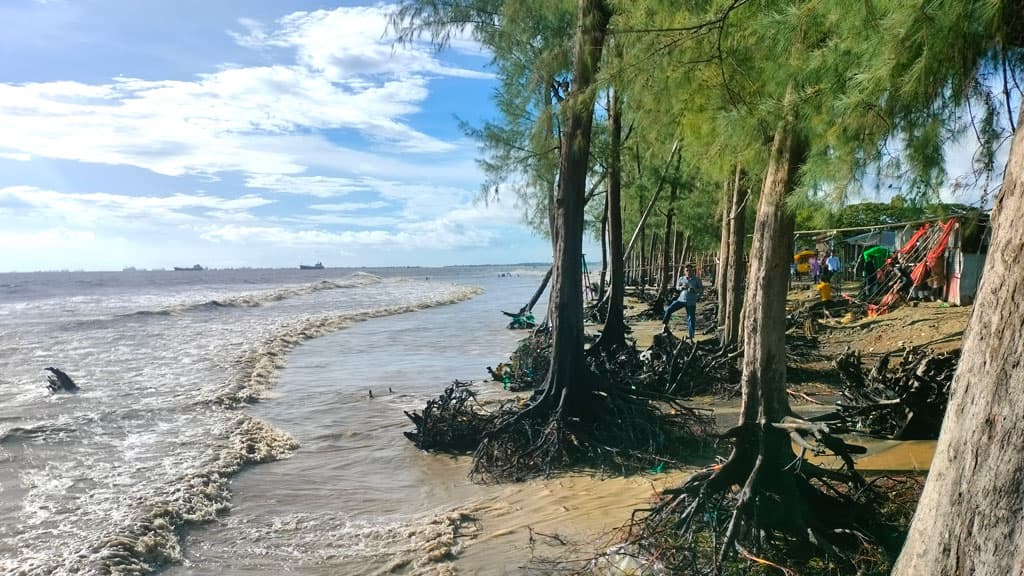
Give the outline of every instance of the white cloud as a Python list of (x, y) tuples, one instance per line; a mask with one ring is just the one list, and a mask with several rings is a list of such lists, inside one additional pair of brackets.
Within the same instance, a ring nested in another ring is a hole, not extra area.
[[(385, 208), (390, 204), (385, 201), (350, 203), (316, 204), (309, 208), (325, 213), (284, 216), (257, 216), (249, 211), (270, 204), (271, 200), (255, 195), (227, 199), (203, 193), (160, 196), (134, 196), (106, 193), (64, 193), (27, 186), (0, 187), (0, 215), (8, 229), (3, 239), (9, 245), (52, 247), (73, 242), (74, 238), (91, 238), (111, 244), (111, 235), (142, 234), (157, 237), (172, 237), (191, 244), (258, 244), (306, 248), (328, 247), (345, 251), (347, 245), (363, 249), (412, 251), (446, 250), (487, 246), (495, 241), (503, 229), (516, 227), (515, 220), (507, 218), (511, 210), (501, 205), (464, 205), (452, 209), (449, 205), (440, 215), (426, 216), (409, 214), (362, 216), (348, 212)], [(52, 224), (40, 241), (26, 244), (35, 232), (31, 229), (38, 221)]]
[(8, 231), (0, 232), (0, 249), (9, 250), (23, 250), (27, 247), (50, 249), (92, 241), (95, 239), (95, 233), (88, 230), (78, 230), (61, 227), (49, 228), (49, 229), (20, 232), (12, 232)]
[(0, 159), (12, 160), (24, 162), (32, 161), (32, 157), (30, 154), (14, 152), (0, 152)]
[(320, 204), (309, 205), (311, 209), (329, 212), (350, 212), (383, 208), (389, 206), (388, 202), (376, 201), (375, 202), (353, 203), (342, 203)]
[(379, 230), (350, 231), (298, 230), (275, 226), (242, 226), (234, 224), (214, 227), (203, 232), (200, 238), (215, 242), (228, 242), (247, 245), (260, 244), (312, 247), (331, 247), (340, 248), (355, 247), (385, 250), (397, 249), (410, 251), (421, 250), (442, 250), (485, 246), (496, 235), (492, 232), (468, 227), (456, 222), (441, 220), (407, 225), (401, 231)]
[[(439, 61), (428, 46), (420, 42), (409, 45), (398, 45), (388, 29), (388, 17), (394, 6), (379, 5), (293, 13), (278, 20), (276, 29), (269, 32), (258, 22), (248, 19), (239, 20), (247, 32), (231, 34), (241, 45), (254, 48), (274, 47), (295, 48), (300, 63), (310, 69), (322, 72), (334, 82), (360, 82), (365, 76), (381, 74), (403, 77), (412, 74), (431, 74), (484, 79), (494, 77), (490, 73), (449, 66)], [(472, 53), (475, 43), (464, 37), (458, 37), (457, 42), (460, 51)]]
[(133, 165), (164, 175), (211, 174), (227, 171), (254, 173), (293, 174), (306, 169), (290, 154), (261, 151), (251, 137), (269, 134), (286, 134), (308, 129), (350, 129), (409, 151), (434, 152), (450, 150), (453, 146), (413, 129), (397, 119), (416, 110), (415, 104), (426, 97), (426, 81), (420, 78), (391, 81), (356, 91), (344, 88), (302, 68), (274, 66), (226, 70), (202, 76), (192, 82), (125, 79), (99, 86), (70, 82), (35, 83), (22, 85), (0, 84), (0, 148), (19, 154), (96, 163)]
[(168, 196), (135, 196), (105, 193), (65, 193), (28, 186), (0, 187), (0, 204), (13, 203), (21, 207), (19, 213), (22, 218), (36, 217), (41, 221), (52, 222), (62, 220), (77, 226), (96, 226), (105, 225), (123, 227), (151, 226), (154, 222), (169, 224), (179, 224), (200, 221), (204, 218), (228, 219), (245, 214), (247, 210), (269, 204), (274, 201), (255, 195), (245, 195), (237, 198), (227, 199), (201, 193), (195, 194), (175, 194)]
[(265, 189), (283, 193), (306, 195), (323, 198), (339, 196), (343, 196), (353, 192), (369, 190), (368, 186), (359, 179), (342, 177), (316, 176), (297, 176), (278, 174), (251, 174), (245, 178), (245, 186), (251, 188)]
[(373, 143), (382, 143), (399, 151), (434, 153), (453, 151), (454, 145), (414, 129), (405, 118), (416, 113), (428, 94), (429, 76), (491, 77), (486, 74), (443, 64), (427, 46), (395, 46), (384, 34), (388, 7), (341, 7), (331, 11), (299, 12), (280, 18), (268, 32), (257, 21), (241, 20), (247, 32), (233, 34), (240, 43), (252, 47), (283, 47), (295, 49), (292, 62), (263, 66), (227, 68), (199, 75), (193, 80), (158, 80), (121, 77), (100, 85), (65, 80), (19, 84), (0, 83), (0, 148), (5, 159), (53, 158), (105, 164), (137, 166), (163, 175), (213, 175), (231, 170), (256, 175), (295, 175), (307, 169), (301, 158), (286, 151), (269, 151), (259, 145), (264, 137), (334, 130), (350, 131)]
[[(203, 253), (204, 265), (277, 264), (329, 247), (331, 254), (351, 253), (352, 260), (366, 263), (438, 262), (437, 255), (447, 252), (498, 244), (500, 237), (524, 236), (511, 207), (473, 205), (481, 175), (473, 159), (474, 144), (462, 139), (449, 141), (424, 132), (412, 123), (439, 77), (490, 78), (491, 75), (448, 63), (423, 42), (397, 47), (386, 33), (387, 5), (294, 13), (271, 22), (239, 20), (240, 32), (230, 33), (239, 44), (260, 52), (261, 66), (224, 65), (197, 75), (171, 80), (149, 70), (140, 78), (119, 77), (97, 83), (63, 79), (22, 84), (0, 83), (0, 160), (17, 160), (27, 164), (0, 176), (0, 246), (38, 246), (45, 253), (21, 254), (17, 267), (66, 267), (61, 264), (73, 256), (74, 266), (179, 265)], [(124, 171), (75, 167), (65, 177), (85, 173), (83, 182), (114, 175), (102, 192), (70, 192), (53, 183), (66, 175), (61, 164), (46, 159), (134, 167), (181, 180), (173, 187), (182, 193), (160, 195), (130, 183), (173, 180), (147, 175), (117, 179)], [(455, 38), (453, 49), (480, 55), (479, 46), (466, 35)], [(378, 256), (401, 254), (404, 260), (377, 260)], [(192, 190), (197, 179), (211, 192)], [(310, 203), (283, 194), (319, 199)], [(459, 261), (456, 252), (448, 252), (448, 262)], [(36, 186), (6, 184), (48, 182)]]
[(391, 228), (407, 222), (402, 218), (394, 216), (365, 216), (330, 214), (313, 214), (311, 215), (289, 217), (281, 220), (304, 225), (317, 225), (368, 228)]

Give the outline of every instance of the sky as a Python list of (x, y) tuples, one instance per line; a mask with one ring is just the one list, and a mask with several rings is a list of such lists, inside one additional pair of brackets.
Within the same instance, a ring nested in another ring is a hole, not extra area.
[[(399, 47), (387, 29), (388, 4), (334, 0), (0, 0), (0, 271), (110, 270), (200, 265), (208, 267), (290, 267), (319, 261), (330, 267), (491, 264), (551, 261), (550, 243), (524, 226), (514, 198), (482, 204), (478, 146), (458, 129), (457, 117), (475, 126), (497, 115), (490, 98), (496, 86), (486, 53), (468, 37), (457, 38), (440, 54), (424, 43)], [(974, 145), (967, 137), (953, 145), (946, 163), (952, 180), (969, 171)], [(600, 259), (600, 245), (588, 238), (583, 245), (590, 261)], [(888, 187), (858, 200), (887, 201)], [(947, 200), (974, 203), (976, 190), (966, 197), (943, 193)]]
[(390, 5), (355, 2), (251, 0), (0, 0), (0, 271), (103, 270), (201, 265), (209, 267), (289, 267), (321, 261), (326, 266), (428, 266), (551, 261), (550, 243), (521, 224), (521, 210), (511, 197), (485, 204), (478, 201), (483, 174), (476, 164), (477, 145), (458, 130), (457, 117), (478, 124), (496, 114), (489, 98), (496, 86), (486, 53), (468, 38), (458, 38), (441, 54), (425, 44), (396, 46), (386, 26)]

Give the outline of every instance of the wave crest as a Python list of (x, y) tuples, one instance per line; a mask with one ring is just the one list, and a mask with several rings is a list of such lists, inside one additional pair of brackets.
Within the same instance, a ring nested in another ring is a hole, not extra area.
[(314, 294), (321, 291), (360, 287), (375, 284), (381, 282), (382, 278), (368, 273), (357, 273), (345, 280), (322, 280), (308, 284), (263, 291), (194, 303), (179, 304), (165, 307), (154, 310), (142, 310), (125, 315), (128, 316), (171, 315), (191, 312), (229, 308), (251, 308), (296, 297)]

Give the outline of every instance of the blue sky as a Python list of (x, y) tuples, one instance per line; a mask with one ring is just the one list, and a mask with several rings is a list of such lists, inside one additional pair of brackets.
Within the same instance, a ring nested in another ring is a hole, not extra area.
[(197, 263), (212, 267), (286, 266), (322, 261), (328, 266), (479, 264), (550, 260), (549, 243), (520, 224), (520, 210), (511, 199), (485, 205), (476, 201), (482, 176), (475, 162), (477, 147), (457, 130), (455, 115), (475, 123), (493, 114), (489, 96), (495, 86), (486, 55), (469, 39), (459, 39), (441, 55), (426, 45), (394, 46), (385, 27), (389, 5), (350, 2), (197, 0), (1, 0), (0, 17), (0, 270), (160, 268)]

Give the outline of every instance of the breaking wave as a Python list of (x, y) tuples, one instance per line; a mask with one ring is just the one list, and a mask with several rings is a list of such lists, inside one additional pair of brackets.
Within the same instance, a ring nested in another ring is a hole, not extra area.
[(179, 534), (184, 525), (209, 521), (230, 508), (230, 493), (228, 485), (230, 477), (246, 465), (272, 461), (284, 457), (297, 447), (297, 443), (288, 435), (246, 415), (240, 415), (227, 425), (231, 430), (224, 441), (214, 446), (212, 461), (198, 471), (184, 476), (166, 486), (161, 494), (143, 498), (134, 506), (132, 515), (117, 533), (107, 533), (94, 545), (66, 556), (59, 566), (51, 565), (52, 557), (31, 559), (12, 569), (10, 574), (20, 576), (63, 573), (120, 574), (147, 574), (169, 563), (180, 561), (182, 557)]
[(314, 283), (240, 295), (208, 300), (203, 302), (179, 304), (165, 307), (155, 310), (142, 310), (125, 315), (130, 316), (169, 315), (199, 311), (227, 308), (251, 308), (296, 297), (314, 294), (321, 291), (361, 287), (381, 282), (382, 278), (368, 273), (357, 273), (347, 280), (322, 280)]
[[(123, 521), (90, 544), (60, 554), (22, 556), (17, 566), (0, 559), (0, 572), (20, 576), (80, 573), (101, 574), (148, 574), (170, 564), (182, 561), (181, 535), (185, 526), (211, 521), (231, 508), (229, 483), (232, 476), (246, 466), (287, 458), (299, 445), (289, 434), (242, 413), (232, 411), (259, 397), (272, 386), (288, 352), (303, 342), (369, 319), (415, 311), (465, 300), (483, 292), (480, 288), (456, 286), (449, 290), (410, 304), (340, 314), (309, 317), (284, 328), (243, 355), (236, 366), (238, 375), (211, 401), (200, 402), (224, 411), (225, 417), (207, 453), (211, 455), (193, 471), (164, 484), (151, 494), (140, 495)], [(468, 518), (457, 515), (436, 518), (417, 542), (420, 558), (412, 561), (414, 567), (444, 562), (453, 557), (458, 545), (455, 535)], [(0, 439), (29, 439), (54, 433), (74, 433), (74, 429), (33, 427), (9, 429)], [(316, 291), (346, 286), (333, 282), (320, 282), (300, 289)], [(299, 292), (291, 288), (266, 294), (263, 298), (286, 298)], [(378, 280), (374, 276), (356, 281), (370, 283)], [(407, 566), (391, 566), (391, 570), (401, 570)]]
[(9, 443), (31, 441), (49, 441), (58, 440), (68, 435), (77, 433), (77, 428), (61, 424), (39, 424), (33, 426), (13, 427), (5, 431), (0, 431), (0, 444)]

